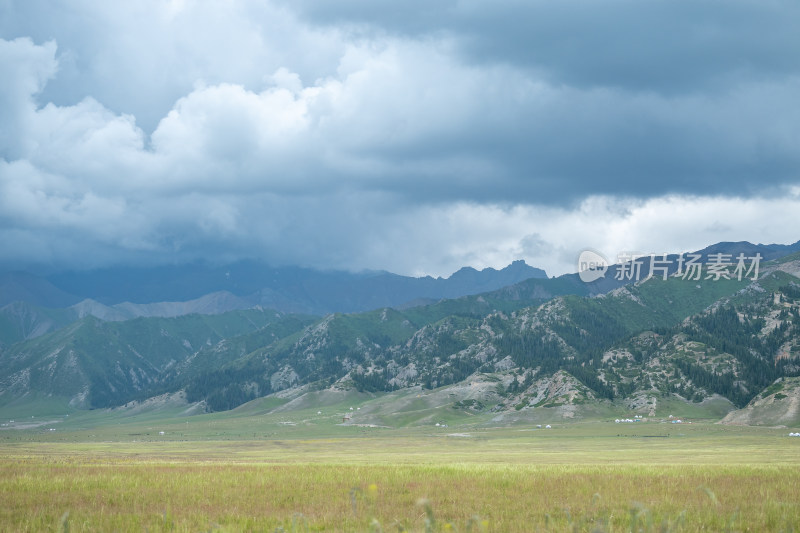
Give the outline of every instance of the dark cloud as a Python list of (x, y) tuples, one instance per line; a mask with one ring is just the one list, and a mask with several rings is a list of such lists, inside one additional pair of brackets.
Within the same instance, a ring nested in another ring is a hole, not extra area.
[(359, 0), (331, 3), (324, 0), (301, 0), (288, 3), (308, 20), (321, 25), (347, 26), (367, 34), (378, 31), (414, 38), (450, 37), (465, 61), (510, 64), (532, 69), (553, 83), (565, 83), (575, 86), (602, 86), (661, 93), (694, 92), (705, 89), (724, 90), (742, 81), (765, 80), (797, 75), (800, 71), (800, 5), (790, 0), (771, 1), (741, 0), (722, 2), (715, 0), (682, 1), (662, 0), (644, 2), (637, 0), (573, 0), (565, 2), (542, 0), (502, 0), (490, 3), (465, 0), (432, 3), (417, 1), (398, 4), (386, 1)]
[[(520, 256), (547, 267), (549, 249), (562, 260), (587, 236), (615, 244), (624, 231), (643, 242), (659, 233), (649, 221), (647, 233), (630, 230), (653, 214), (662, 218), (681, 201), (699, 207), (684, 217), (740, 241), (743, 225), (721, 219), (722, 205), (755, 206), (742, 220), (773, 217), (764, 229), (792, 225), (784, 219), (798, 200), (800, 165), (800, 79), (797, 48), (798, 7), (780, 2), (497, 2), (390, 3), (373, 1), (277, 3), (238, 0), (222, 4), (151, 0), (133, 4), (4, 0), (0, 10), (0, 194), (0, 261), (47, 261), (80, 265), (252, 257), (304, 265), (446, 273), (463, 265), (500, 266)], [(694, 239), (710, 234), (679, 226)], [(604, 224), (586, 224), (586, 217), (604, 218)]]

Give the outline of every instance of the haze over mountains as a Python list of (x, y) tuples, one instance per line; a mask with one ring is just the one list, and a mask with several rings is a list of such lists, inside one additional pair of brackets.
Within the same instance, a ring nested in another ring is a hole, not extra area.
[[(469, 267), (462, 268), (447, 278), (411, 277), (381, 271), (354, 273), (342, 271), (322, 271), (299, 267), (274, 267), (254, 261), (241, 261), (230, 265), (216, 266), (197, 264), (149, 267), (117, 267), (80, 271), (62, 271), (43, 276), (18, 271), (0, 272), (0, 308), (16, 301), (47, 308), (73, 308), (79, 317), (92, 315), (105, 320), (122, 320), (142, 316), (178, 316), (191, 313), (214, 314), (236, 309), (246, 309), (257, 305), (281, 311), (322, 315), (333, 312), (357, 312), (384, 307), (401, 307), (496, 290), (529, 279), (548, 279), (545, 271), (518, 260), (500, 270), (488, 268), (479, 271)], [(757, 252), (765, 260), (775, 259), (800, 249), (799, 241), (790, 245), (731, 242), (718, 243), (696, 252), (705, 258), (714, 253), (754, 256)], [(574, 283), (576, 293), (599, 294), (620, 286), (625, 282), (616, 279), (616, 265), (611, 265), (610, 272), (597, 282), (585, 285), (573, 274), (560, 276), (561, 283)], [(644, 257), (642, 272), (649, 270), (649, 258)]]
[[(0, 306), (16, 301), (23, 301), (42, 307), (60, 308), (77, 305), (83, 314), (106, 313), (108, 319), (121, 319), (139, 316), (173, 316), (195, 312), (210, 314), (259, 305), (283, 311), (323, 314), (334, 312), (355, 312), (387, 306), (398, 306), (416, 299), (453, 298), (492, 290), (531, 278), (547, 278), (545, 271), (517, 261), (500, 270), (489, 268), (479, 271), (466, 266), (447, 278), (415, 278), (384, 272), (353, 273), (338, 271), (321, 271), (297, 267), (274, 267), (250, 261), (217, 267), (198, 264), (147, 268), (108, 268), (99, 270), (59, 273), (45, 277), (16, 272), (0, 275)], [(181, 302), (172, 306), (164, 302)]]
[[(48, 333), (84, 317), (92, 316), (104, 321), (122, 321), (140, 317), (176, 317), (196, 313), (210, 315), (257, 307), (282, 312), (322, 316), (337, 312), (349, 313), (389, 307), (401, 309), (433, 303), (439, 300), (496, 291), (498, 298), (511, 301), (545, 300), (560, 295), (596, 296), (647, 276), (651, 258), (643, 256), (641, 269), (636, 278), (619, 275), (619, 265), (613, 264), (604, 276), (589, 283), (584, 283), (576, 273), (549, 279), (544, 271), (519, 260), (500, 270), (464, 267), (447, 278), (411, 277), (382, 272), (321, 271), (298, 267), (272, 267), (251, 260), (222, 266), (198, 264), (149, 267), (117, 267), (84, 271), (63, 271), (41, 277), (27, 272), (8, 272), (0, 274), (0, 346)], [(800, 249), (800, 241), (790, 245), (731, 242), (717, 243), (697, 252), (705, 262), (711, 254), (724, 253), (734, 257), (740, 253), (752, 258), (759, 253), (764, 260), (775, 259)], [(676, 255), (671, 255), (669, 270), (670, 275), (677, 269)]]

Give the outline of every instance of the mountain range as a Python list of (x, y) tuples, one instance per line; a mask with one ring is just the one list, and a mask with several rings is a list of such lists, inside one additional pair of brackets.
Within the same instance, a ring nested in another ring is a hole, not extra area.
[[(624, 266), (612, 265), (604, 278), (584, 284), (576, 273), (552, 279), (519, 261), (500, 271), (463, 269), (447, 279), (405, 278), (385, 273), (360, 274), (316, 273), (299, 269), (275, 270), (254, 280), (241, 276), (246, 269), (199, 269), (197, 288), (176, 287), (157, 293), (156, 276), (134, 304), (135, 283), (110, 292), (111, 280), (90, 287), (88, 275), (74, 273), (44, 278), (16, 274), (3, 277), (3, 295), (26, 295), (35, 301), (7, 302), (0, 315), (0, 406), (45, 397), (81, 408), (115, 407), (166, 393), (179, 393), (206, 410), (226, 410), (260, 397), (289, 390), (353, 389), (378, 394), (414, 388), (458, 387), (452, 404), (471, 411), (492, 410), (512, 418), (544, 408), (572, 417), (603, 403), (634, 405), (646, 410), (668, 399), (701, 404), (715, 399), (728, 406), (722, 414), (748, 408), (750, 414), (731, 419), (750, 423), (767, 401), (773, 410), (788, 398), (791, 381), (800, 371), (800, 246), (719, 243), (700, 252), (704, 254), (762, 254), (759, 277), (711, 276), (709, 268), (696, 280), (671, 270), (668, 275), (626, 280)], [(351, 297), (343, 307), (392, 298), (399, 303), (357, 312), (303, 313), (291, 308), (280, 310), (250, 303), (253, 294), (297, 295), (307, 288), (303, 302), (324, 302), (349, 285), (379, 295)], [(493, 383), (491, 394), (475, 397), (468, 384)], [(177, 299), (172, 305), (146, 301), (164, 294)], [(431, 297), (430, 286), (457, 297)], [(68, 306), (55, 309), (37, 304), (57, 301)], [(70, 303), (70, 294), (96, 298)], [(323, 279), (331, 279), (336, 288), (324, 291)], [(401, 297), (400, 286), (418, 289)], [(167, 276), (161, 282), (168, 288), (175, 279)], [(262, 285), (274, 273), (272, 286)]]
[(138, 268), (119, 267), (85, 271), (67, 271), (45, 276), (37, 276), (24, 272), (10, 272), (0, 275), (0, 307), (20, 301), (40, 307), (55, 308), (76, 307), (78, 314), (92, 314), (104, 319), (119, 320), (141, 316), (176, 316), (193, 312), (211, 314), (258, 305), (282, 311), (308, 313), (322, 315), (333, 312), (358, 312), (385, 306), (399, 306), (415, 300), (435, 300), (485, 292), (532, 278), (548, 278), (543, 270), (529, 266), (521, 259), (500, 270), (488, 268), (479, 271), (469, 267), (462, 268), (447, 278), (421, 277), (417, 278), (384, 272), (367, 272), (321, 271), (297, 267), (275, 267), (251, 261), (245, 261), (218, 267), (200, 264)]

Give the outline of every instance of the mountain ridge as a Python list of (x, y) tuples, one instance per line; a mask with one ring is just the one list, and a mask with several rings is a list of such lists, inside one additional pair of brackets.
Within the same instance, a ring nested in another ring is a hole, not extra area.
[[(289, 312), (323, 315), (333, 312), (360, 312), (383, 307), (405, 308), (432, 303), (441, 299), (498, 291), (497, 295), (542, 298), (566, 293), (595, 295), (604, 293), (631, 282), (631, 279), (618, 279), (621, 265), (611, 264), (605, 276), (588, 283), (581, 281), (578, 274), (568, 274), (549, 279), (544, 271), (517, 260), (502, 269), (463, 267), (446, 278), (403, 276), (384, 271), (353, 273), (338, 271), (321, 271), (296, 267), (273, 267), (252, 261), (243, 261), (226, 266), (214, 267), (195, 264), (146, 268), (109, 268), (90, 271), (56, 273), (42, 278), (26, 272), (8, 272), (0, 275), (0, 307), (16, 301), (24, 301), (40, 307), (57, 308), (76, 306), (80, 313), (95, 307), (97, 316), (113, 316), (117, 319), (135, 316), (172, 316), (184, 312), (221, 312), (258, 306)], [(742, 241), (716, 243), (697, 252), (706, 259), (713, 253), (762, 255), (763, 260), (776, 259), (800, 249), (800, 241), (789, 245), (772, 244), (764, 245)], [(218, 292), (232, 295), (224, 305), (203, 307), (198, 301), (204, 298), (213, 300)], [(650, 257), (640, 259), (642, 272), (649, 271)], [(116, 307), (117, 311), (109, 311), (97, 305)], [(670, 273), (678, 268), (673, 264)]]
[[(285, 311), (323, 315), (332, 312), (357, 312), (382, 307), (401, 305), (417, 298), (452, 298), (484, 292), (533, 277), (546, 278), (546, 273), (519, 260), (500, 270), (490, 268), (480, 270), (464, 267), (446, 278), (403, 276), (382, 271), (354, 273), (339, 271), (323, 271), (297, 267), (275, 267), (250, 261), (217, 267), (194, 265), (142, 268), (111, 268), (80, 272), (70, 271), (39, 277), (29, 273), (13, 272), (0, 275), (0, 307), (16, 301), (25, 301), (41, 307), (64, 308), (91, 300), (108, 307), (124, 305), (134, 314), (141, 314), (142, 310), (131, 306), (171, 302), (177, 304), (195, 301), (213, 294), (226, 293), (240, 299), (239, 307), (260, 305)], [(164, 310), (162, 305), (161, 314), (177, 312)]]
[(711, 402), (718, 408), (744, 408), (777, 380), (800, 375), (800, 251), (761, 264), (759, 279), (705, 276), (691, 279), (674, 273), (665, 280), (657, 276), (621, 285), (606, 293), (594, 294), (590, 284), (579, 285), (574, 276), (529, 280), (500, 290), (403, 309), (386, 307), (359, 313), (333, 313), (321, 318), (257, 309), (214, 315), (187, 315), (171, 318), (139, 318), (116, 322), (102, 321), (90, 316), (57, 331), (31, 339), (33, 319), (19, 324), (29, 339), (0, 348), (0, 404), (30, 393), (70, 398), (76, 406), (109, 407), (161, 394), (184, 393), (187, 400), (212, 411), (229, 409), (261, 397), (301, 387), (352, 389), (375, 394), (420, 387), (425, 391), (456, 386), (495, 373), (500, 381), (489, 408), (524, 413), (541, 408), (554, 408), (564, 415), (577, 416), (588, 404), (653, 406), (666, 400), (689, 404)]

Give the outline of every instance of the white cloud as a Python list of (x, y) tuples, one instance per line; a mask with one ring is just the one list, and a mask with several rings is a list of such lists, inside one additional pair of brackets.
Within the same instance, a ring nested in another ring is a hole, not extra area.
[(100, 190), (110, 188), (115, 191), (125, 181), (118, 179), (120, 171), (137, 164), (141, 158), (145, 140), (143, 132), (136, 127), (134, 117), (127, 115), (115, 115), (90, 97), (73, 106), (60, 107), (49, 104), (33, 113), (30, 123), (30, 147), (26, 158), (45, 171), (63, 174), (77, 180), (88, 182)]
[(57, 64), (54, 56), (56, 47), (54, 42), (48, 42), (40, 46), (35, 45), (29, 38), (19, 38), (12, 41), (0, 39), (0, 77), (3, 81), (0, 85), (0, 124), (0, 157), (16, 158), (29, 147), (25, 145), (28, 138), (29, 122), (32, 116), (34, 106), (32, 97), (42, 89), (48, 79), (55, 75)]
[(145, 0), (134, 2), (105, 2), (62, 0), (38, 0), (34, 2), (17, 2), (0, 13), (0, 36), (18, 35), (32, 37), (35, 41), (54, 40), (58, 42), (62, 71), (45, 92), (45, 97), (60, 105), (71, 104), (90, 96), (116, 112), (133, 114), (149, 133), (179, 98), (189, 93), (197, 81), (212, 85), (223, 83), (237, 84), (256, 91), (262, 88), (265, 77), (284, 65), (311, 81), (331, 73), (340, 54), (341, 43), (334, 30), (310, 29), (298, 23), (292, 13), (267, 2), (240, 0), (221, 2), (165, 2), (158, 0)]
[(294, 160), (298, 160), (298, 138), (308, 130), (307, 100), (297, 98), (289, 90), (277, 88), (255, 93), (246, 90), (240, 86), (226, 84), (199, 88), (177, 102), (176, 106), (160, 123), (152, 137), (152, 147), (155, 155), (169, 170), (162, 179), (162, 184), (173, 183), (180, 184), (184, 188), (227, 191), (263, 187), (268, 190), (274, 186), (279, 189), (288, 188)]

